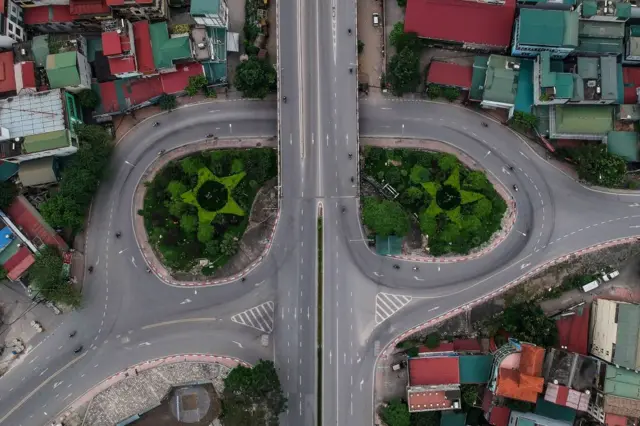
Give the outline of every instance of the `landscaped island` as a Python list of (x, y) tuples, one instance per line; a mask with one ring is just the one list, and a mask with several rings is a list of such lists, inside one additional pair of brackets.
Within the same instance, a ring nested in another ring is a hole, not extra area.
[(389, 149), (366, 147), (364, 153), (362, 215), (364, 224), (372, 236), (390, 236), (409, 237), (408, 245), (413, 248), (426, 248), (431, 256), (440, 256), (450, 254), (466, 254), (490, 240), (493, 234), (500, 229), (502, 220), (507, 208), (506, 203), (496, 191), (483, 172), (466, 168), (455, 156), (450, 154), (408, 149)]
[(210, 275), (229, 261), (238, 251), (240, 241), (248, 225), (253, 202), (260, 188), (277, 174), (276, 152), (272, 149), (260, 148), (256, 149), (220, 149), (196, 154), (171, 162), (156, 175), (151, 182), (145, 183), (147, 189), (144, 200), (144, 209), (138, 212), (143, 216), (149, 241), (165, 265), (173, 270)]

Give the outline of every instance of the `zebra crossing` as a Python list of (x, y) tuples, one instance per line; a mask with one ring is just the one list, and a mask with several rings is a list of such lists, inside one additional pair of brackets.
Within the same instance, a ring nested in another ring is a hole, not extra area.
[(376, 325), (379, 325), (410, 302), (413, 298), (410, 296), (398, 295), (381, 292), (376, 295), (375, 317)]
[(266, 333), (272, 333), (274, 322), (274, 302), (268, 301), (239, 313), (232, 316), (231, 320), (236, 323), (250, 327)]

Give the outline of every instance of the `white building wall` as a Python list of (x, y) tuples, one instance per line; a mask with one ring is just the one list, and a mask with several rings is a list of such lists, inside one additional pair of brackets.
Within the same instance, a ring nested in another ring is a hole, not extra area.
[(591, 311), (591, 330), (590, 347), (589, 351), (592, 355), (611, 363), (613, 356), (613, 348), (616, 342), (617, 332), (617, 324), (616, 320), (617, 302), (603, 299), (598, 299), (593, 301)]

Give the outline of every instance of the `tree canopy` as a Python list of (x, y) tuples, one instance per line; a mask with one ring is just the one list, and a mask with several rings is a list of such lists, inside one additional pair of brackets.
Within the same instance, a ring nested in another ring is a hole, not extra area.
[[(423, 45), (417, 34), (413, 32), (404, 32), (404, 23), (400, 21), (393, 25), (394, 26), (389, 35), (389, 42), (396, 50), (396, 52), (400, 52), (406, 48), (408, 48), (414, 52), (419, 53)], [(399, 0), (402, 1), (406, 0)]]
[(398, 399), (391, 400), (381, 411), (380, 414), (381, 419), (389, 426), (410, 426), (410, 415), (407, 404)]
[(558, 333), (556, 325), (554, 321), (545, 315), (540, 306), (534, 303), (518, 303), (506, 307), (498, 320), (502, 327), (515, 338), (522, 341), (545, 347), (549, 347), (555, 345), (558, 337)]
[(175, 95), (163, 93), (159, 98), (158, 100), (158, 104), (161, 109), (166, 111), (170, 111), (176, 108), (177, 106), (177, 100)]
[(580, 178), (591, 184), (602, 186), (611, 187), (620, 186), (624, 180), (627, 168), (625, 160), (618, 156), (607, 152), (606, 145), (602, 144), (596, 145), (590, 144), (586, 146), (572, 150), (571, 154), (577, 163), (577, 171)]
[(74, 288), (70, 284), (63, 272), (63, 259), (57, 249), (51, 246), (45, 246), (38, 254), (34, 263), (29, 270), (29, 276), (31, 280), (31, 285), (46, 299), (54, 302), (76, 307), (80, 305), (81, 297), (80, 293)]
[(405, 47), (398, 53), (392, 57), (389, 63), (386, 75), (386, 80), (391, 86), (391, 90), (396, 96), (400, 96), (406, 93), (416, 91), (421, 80), (421, 76), (419, 67), (420, 55), (408, 47)]
[(240, 63), (236, 69), (236, 75), (234, 83), (236, 88), (241, 91), (244, 97), (264, 99), (269, 92), (275, 91), (277, 84), (277, 74), (275, 69), (268, 61), (251, 56), (248, 60)]
[(223, 421), (226, 426), (275, 426), (279, 424), (278, 416), (287, 409), (287, 400), (282, 390), (275, 366), (272, 361), (261, 360), (252, 368), (240, 366), (234, 368), (224, 380), (225, 389), (223, 395)]
[(14, 183), (9, 181), (0, 182), (0, 209), (5, 209), (9, 207), (12, 203), (15, 198), (19, 193), (19, 189)]
[(81, 106), (86, 108), (93, 109), (100, 105), (100, 96), (94, 91), (90, 89), (81, 91), (78, 96)]
[(403, 236), (407, 234), (409, 229), (409, 220), (406, 213), (398, 202), (387, 200), (380, 200), (374, 197), (366, 197), (364, 200), (362, 215), (364, 224), (374, 232), (379, 235), (386, 236), (392, 235)]
[(55, 228), (66, 228), (76, 232), (81, 229), (84, 223), (85, 216), (94, 194), (105, 171), (111, 151), (110, 136), (103, 127), (95, 125), (77, 125), (75, 130), (80, 142), (78, 150), (64, 170), (60, 182), (59, 191), (41, 205), (41, 213), (48, 223)]

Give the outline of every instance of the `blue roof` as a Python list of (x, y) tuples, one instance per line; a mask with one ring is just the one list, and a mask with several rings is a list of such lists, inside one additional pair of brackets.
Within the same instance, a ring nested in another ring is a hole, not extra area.
[(5, 227), (1, 229), (0, 230), (0, 252), (4, 250), (13, 240), (14, 236), (13, 233), (9, 227)]
[(534, 101), (533, 94), (533, 72), (534, 64), (532, 60), (520, 60), (520, 67), (518, 79), (518, 86), (515, 101), (514, 110), (525, 113), (531, 113)]

